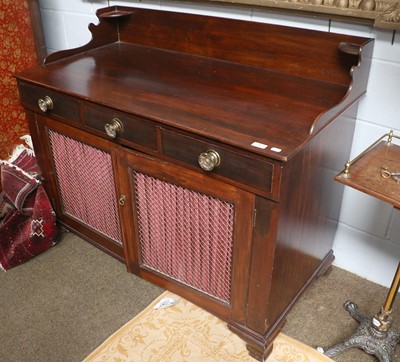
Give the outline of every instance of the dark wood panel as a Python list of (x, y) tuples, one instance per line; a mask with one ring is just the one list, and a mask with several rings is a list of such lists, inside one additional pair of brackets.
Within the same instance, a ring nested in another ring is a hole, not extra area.
[(174, 132), (164, 130), (162, 133), (162, 149), (164, 154), (197, 167), (200, 172), (207, 172), (202, 170), (198, 162), (198, 155), (211, 149), (217, 152), (220, 156), (221, 160), (220, 165), (214, 168), (209, 174), (217, 174), (241, 183), (246, 187), (250, 187), (256, 189), (261, 193), (277, 199), (278, 195), (272, 192), (279, 189), (279, 185), (275, 186), (273, 182), (279, 182), (279, 177), (274, 177), (275, 167), (274, 162), (262, 161), (252, 157), (230, 151), (220, 146), (190, 137)]
[[(70, 122), (76, 123), (80, 123), (80, 104), (78, 100), (48, 89), (31, 85), (24, 83), (19, 83), (19, 92), (21, 101), (24, 107), (30, 110), (44, 114), (50, 117), (61, 117), (66, 119)], [(39, 107), (38, 103), (39, 99), (45, 99), (46, 97), (50, 97), (53, 105), (52, 109), (48, 109), (47, 112), (42, 112)]]
[(263, 198), (258, 197), (255, 204), (256, 216), (255, 229), (253, 237), (253, 245), (250, 276), (252, 282), (248, 294), (248, 304), (247, 317), (245, 325), (252, 330), (264, 336), (266, 330), (275, 322), (266, 318), (271, 307), (269, 302), (265, 303), (264, 301), (269, 301), (272, 284), (272, 273), (274, 264), (275, 252), (275, 241), (278, 232), (277, 227), (279, 211), (279, 205)]
[(140, 118), (129, 115), (110, 109), (93, 105), (91, 106), (86, 104), (84, 107), (84, 122), (87, 127), (101, 132), (106, 138), (105, 125), (111, 122), (116, 117), (122, 126), (122, 129), (117, 134), (115, 141), (125, 140), (129, 143), (133, 144), (133, 146), (140, 145), (150, 149), (157, 150), (157, 143), (156, 126), (148, 121)]
[[(348, 67), (357, 64), (357, 57), (339, 52), (338, 45), (341, 41), (360, 45), (360, 38), (330, 33), (316, 32), (303, 29), (296, 29), (294, 37), (292, 28), (253, 22), (168, 12), (164, 12), (162, 17), (158, 16), (157, 11), (151, 10), (140, 10), (134, 12), (129, 19), (122, 19), (120, 23), (121, 41), (156, 47), (247, 64), (254, 66), (277, 70), (287, 73), (336, 83), (347, 84), (349, 79)], [(308, 60), (305, 64), (305, 54)]]
[(30, 16), (31, 26), (32, 26), (35, 45), (38, 61), (39, 65), (43, 63), (47, 55), (47, 53), (44, 35), (41, 16), (40, 9), (39, 0), (27, 0)]
[[(285, 308), (298, 298), (303, 288), (309, 281), (324, 258), (332, 261), (331, 251), (340, 213), (343, 190), (343, 186), (334, 181), (334, 177), (346, 161), (351, 149), (351, 142), (353, 138), (357, 110), (356, 106), (348, 110), (333, 123), (306, 145), (293, 160), (285, 165), (282, 175), (282, 188), (286, 190), (282, 195), (280, 207), (280, 214), (273, 272), (271, 302), (268, 314), (270, 320), (274, 321), (285, 312)], [(342, 147), (338, 147), (339, 138), (342, 143)], [(280, 287), (285, 284), (285, 288)]]

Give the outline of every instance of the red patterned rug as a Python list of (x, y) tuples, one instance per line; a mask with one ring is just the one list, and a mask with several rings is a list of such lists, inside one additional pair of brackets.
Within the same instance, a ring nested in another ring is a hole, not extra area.
[[(27, 261), (48, 249), (55, 244), (58, 228), (56, 224), (56, 217), (51, 204), (43, 187), (38, 179), (39, 171), (33, 150), (20, 144), (8, 161), (0, 161), (0, 172), (2, 191), (0, 195), (0, 268), (8, 270)], [(30, 137), (24, 137), (28, 142)]]

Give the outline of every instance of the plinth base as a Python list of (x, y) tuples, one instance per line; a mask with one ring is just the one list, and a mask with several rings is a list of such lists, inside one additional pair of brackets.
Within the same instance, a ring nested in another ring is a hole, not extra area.
[(358, 305), (350, 301), (347, 301), (344, 305), (344, 307), (354, 319), (358, 321), (360, 324), (355, 334), (350, 337), (342, 343), (340, 343), (326, 350), (320, 347), (317, 349), (329, 357), (333, 357), (351, 348), (359, 348), (363, 350), (367, 353), (376, 356), (380, 362), (392, 362), (392, 357), (395, 351), (396, 347), (400, 340), (400, 332), (394, 332), (390, 330), (382, 333), (372, 326), (372, 318), (358, 311)]

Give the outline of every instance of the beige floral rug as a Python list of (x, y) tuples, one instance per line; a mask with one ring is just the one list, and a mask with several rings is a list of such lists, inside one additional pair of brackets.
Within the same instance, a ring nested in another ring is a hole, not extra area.
[[(226, 323), (186, 300), (169, 292), (165, 292), (144, 310), (111, 336), (85, 359), (84, 362), (175, 362), (254, 362), (255, 360), (248, 355), (244, 341), (228, 329)], [(332, 360), (313, 349), (285, 335), (281, 332), (275, 340), (272, 354), (268, 357), (267, 361), (302, 362), (332, 362)], [(179, 302), (171, 307), (155, 310), (154, 307), (169, 297)]]

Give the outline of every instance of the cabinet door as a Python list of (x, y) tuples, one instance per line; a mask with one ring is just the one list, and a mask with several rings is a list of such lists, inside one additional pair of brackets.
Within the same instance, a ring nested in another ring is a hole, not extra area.
[(159, 285), (204, 305), (215, 313), (227, 317), (238, 294), (241, 303), (243, 299), (248, 265), (249, 250), (251, 242), (251, 230), (254, 202), (254, 196), (233, 186), (211, 179), (204, 173), (199, 173), (131, 151), (121, 149), (117, 156), (118, 162), (120, 192), (126, 196), (126, 203), (123, 211), (124, 229), (126, 233), (125, 253), (129, 270)]
[(52, 184), (54, 202), (58, 219), (66, 226), (101, 248), (124, 261), (121, 229), (115, 183), (114, 170), (111, 152), (113, 146), (109, 141), (94, 137), (74, 128), (55, 122), (48, 118), (37, 116), (42, 140), (46, 138), (46, 142), (42, 146), (48, 162), (44, 166), (44, 178)]

